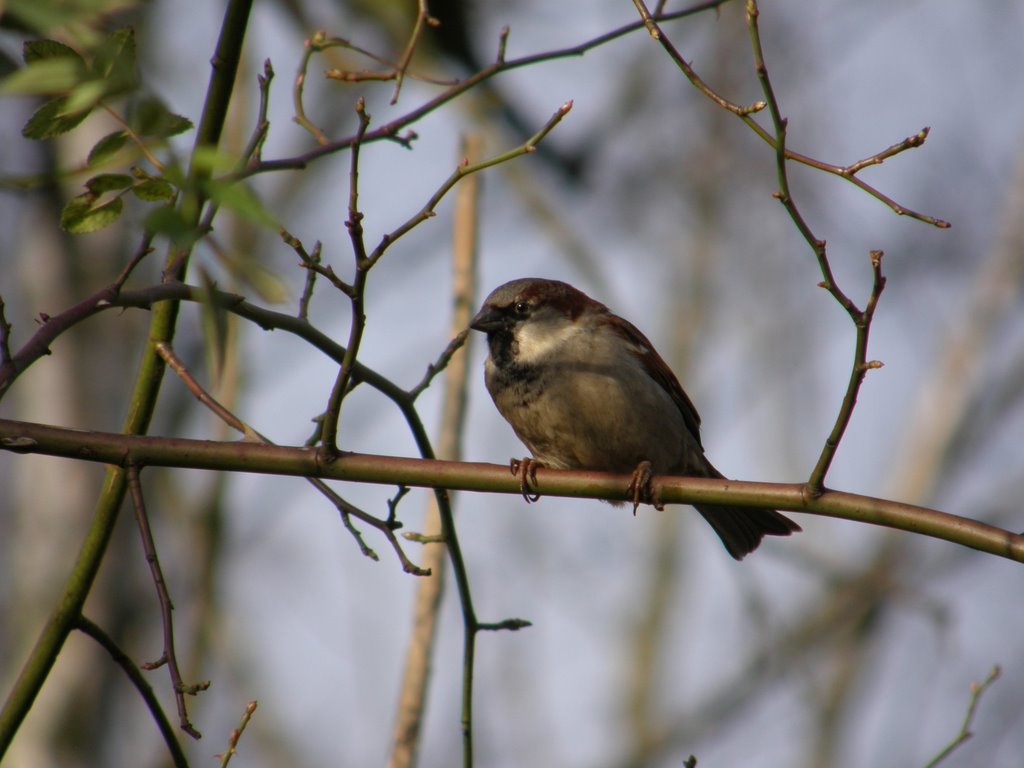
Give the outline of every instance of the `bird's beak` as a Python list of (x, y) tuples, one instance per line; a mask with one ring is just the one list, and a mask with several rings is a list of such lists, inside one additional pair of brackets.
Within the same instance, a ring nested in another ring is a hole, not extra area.
[(474, 330), (489, 333), (502, 329), (505, 325), (505, 315), (499, 309), (485, 305), (476, 315), (470, 323), (469, 327)]

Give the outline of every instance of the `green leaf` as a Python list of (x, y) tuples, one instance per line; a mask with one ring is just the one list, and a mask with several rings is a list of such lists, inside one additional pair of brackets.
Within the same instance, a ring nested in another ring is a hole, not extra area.
[(133, 28), (124, 28), (116, 31), (95, 50), (92, 65), (92, 71), (94, 76), (105, 81), (105, 94), (112, 95), (134, 89), (138, 84), (136, 65), (136, 44)]
[(67, 203), (62, 211), (60, 225), (66, 231), (73, 234), (87, 234), (106, 227), (115, 222), (120, 216), (123, 210), (123, 202), (120, 197), (116, 197), (101, 205), (94, 207), (95, 196), (89, 193), (85, 193), (74, 198)]
[(22, 135), (26, 138), (40, 140), (67, 133), (79, 125), (89, 115), (88, 111), (71, 114), (67, 114), (66, 105), (67, 101), (66, 97), (58, 97), (45, 103), (36, 110), (22, 129)]
[(40, 34), (49, 34), (51, 30), (63, 29), (73, 24), (94, 28), (98, 28), (116, 13), (122, 14), (132, 7), (140, 4), (135, 0), (6, 0), (6, 14), (11, 17), (10, 21), (33, 30)]
[(222, 373), (228, 341), (228, 316), (226, 310), (221, 303), (215, 300), (214, 292), (217, 287), (206, 269), (199, 267), (201, 290), (201, 311), (203, 335), (206, 342), (210, 367), (215, 377), (219, 378)]
[(131, 176), (124, 174), (101, 174), (89, 179), (85, 184), (86, 187), (93, 195), (98, 196), (106, 192), (126, 189), (130, 187), (134, 184), (134, 180)]
[(189, 247), (196, 240), (198, 232), (183, 219), (179, 210), (170, 205), (156, 207), (145, 219), (145, 229), (154, 234), (167, 236), (174, 242), (184, 247)]
[(164, 179), (160, 178), (150, 178), (134, 184), (131, 191), (134, 195), (141, 200), (150, 202), (171, 201), (174, 199), (176, 193), (174, 187)]
[(68, 57), (59, 57), (37, 60), (12, 74), (0, 83), (0, 92), (15, 94), (51, 94), (67, 92), (80, 82), (85, 74), (80, 62)]
[(95, 167), (103, 164), (112, 158), (128, 141), (128, 134), (123, 130), (119, 130), (108, 134), (98, 141), (89, 152), (87, 162), (90, 167)]
[(214, 146), (203, 145), (196, 148), (191, 156), (192, 166), (195, 170), (210, 173), (233, 171), (237, 166), (239, 161), (238, 157)]
[(162, 131), (159, 135), (163, 137), (168, 137), (181, 134), (192, 129), (193, 125), (192, 121), (186, 117), (173, 113), (168, 113), (166, 119), (161, 127)]
[(101, 80), (87, 80), (75, 86), (67, 98), (65, 109), (68, 113), (89, 112), (108, 94), (108, 84)]
[(69, 58), (77, 61), (84, 70), (85, 63), (80, 54), (68, 46), (56, 40), (44, 39), (27, 41), (23, 44), (23, 59), (26, 64), (48, 59)]
[(210, 198), (219, 205), (257, 224), (277, 229), (279, 225), (275, 217), (262, 203), (253, 191), (244, 184), (236, 182), (221, 182), (211, 181), (205, 185)]
[(191, 121), (184, 117), (170, 112), (164, 104), (158, 99), (150, 97), (140, 100), (136, 107), (130, 123), (137, 134), (141, 136), (148, 136), (165, 138), (179, 134), (191, 129), (193, 125)]
[(281, 304), (289, 300), (290, 293), (286, 283), (280, 276), (260, 264), (250, 261), (244, 265), (245, 271), (242, 277), (245, 283), (251, 286), (259, 295), (263, 301), (273, 304)]

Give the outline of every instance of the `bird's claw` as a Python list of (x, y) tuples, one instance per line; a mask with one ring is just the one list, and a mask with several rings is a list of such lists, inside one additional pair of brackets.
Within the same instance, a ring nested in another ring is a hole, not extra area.
[(661, 512), (665, 506), (656, 499), (652, 485), (653, 472), (651, 462), (644, 459), (634, 470), (628, 489), (632, 493), (633, 513), (635, 517), (638, 508), (641, 503), (649, 503)]
[(520, 492), (527, 503), (536, 502), (540, 497), (537, 487), (536, 471), (540, 464), (531, 458), (525, 457), (521, 459), (511, 459), (510, 464), (511, 474), (519, 478)]

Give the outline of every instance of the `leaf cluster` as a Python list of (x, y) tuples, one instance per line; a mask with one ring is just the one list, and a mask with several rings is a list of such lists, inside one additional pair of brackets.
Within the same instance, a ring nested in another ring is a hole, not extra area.
[[(143, 94), (132, 101), (129, 116), (123, 117), (113, 109), (110, 102), (131, 96), (140, 90), (135, 32), (131, 27), (115, 31), (88, 50), (80, 51), (56, 39), (28, 40), (23, 47), (23, 66), (0, 82), (0, 93), (50, 97), (34, 111), (22, 129), (22, 136), (36, 140), (51, 139), (71, 132), (97, 110), (106, 109), (124, 127), (105, 135), (93, 145), (86, 158), (84, 169), (91, 172), (116, 163), (124, 150), (133, 146), (143, 155), (152, 158), (149, 150), (192, 128), (192, 121), (172, 112), (157, 98)], [(70, 233), (82, 234), (96, 231), (114, 223), (124, 211), (123, 197), (129, 193), (143, 202), (174, 203), (178, 180), (163, 170), (159, 162), (152, 162), (153, 171), (132, 164), (119, 173), (98, 173), (84, 181), (85, 191), (69, 200), (62, 211), (61, 226)]]

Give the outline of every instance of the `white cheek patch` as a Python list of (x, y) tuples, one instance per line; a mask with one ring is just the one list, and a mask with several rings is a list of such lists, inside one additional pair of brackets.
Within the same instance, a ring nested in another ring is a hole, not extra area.
[(518, 347), (517, 362), (524, 364), (534, 363), (544, 358), (584, 330), (579, 325), (567, 319), (560, 318), (552, 321), (536, 320), (524, 323), (517, 328), (515, 337)]

